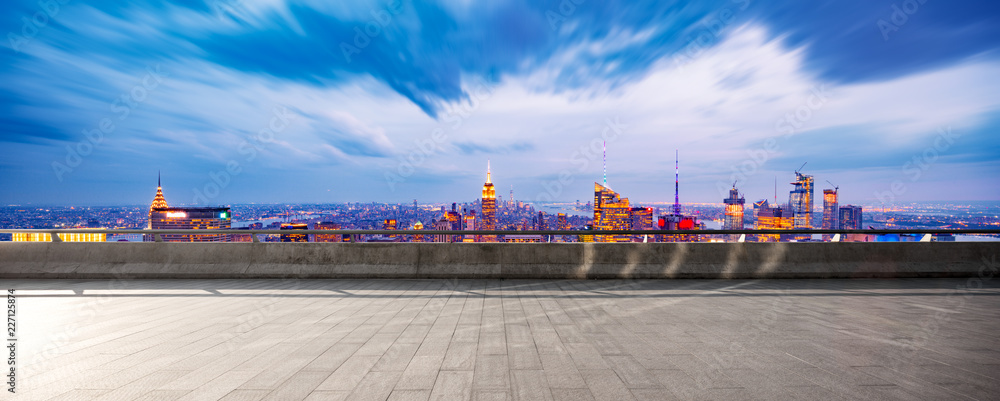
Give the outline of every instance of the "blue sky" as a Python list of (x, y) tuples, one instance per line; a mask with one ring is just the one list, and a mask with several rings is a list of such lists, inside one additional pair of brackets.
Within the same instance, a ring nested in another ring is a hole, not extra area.
[(0, 204), (98, 204), (149, 203), (158, 170), (163, 172), (166, 199), (175, 204), (224, 204), (248, 202), (469, 201), (477, 197), (489, 159), (498, 193), (524, 200), (587, 200), (602, 174), (600, 144), (607, 141), (608, 184), (638, 202), (671, 201), (674, 149), (681, 153), (682, 202), (718, 202), (735, 179), (748, 200), (773, 196), (775, 179), (785, 200), (794, 170), (804, 163), (821, 188), (839, 184), (843, 203), (943, 200), (1000, 200), (1000, 3), (993, 1), (696, 1), (507, 1), (473, 2), (220, 0), (168, 2), (41, 1), (4, 1), (0, 27), (4, 35), (0, 76)]

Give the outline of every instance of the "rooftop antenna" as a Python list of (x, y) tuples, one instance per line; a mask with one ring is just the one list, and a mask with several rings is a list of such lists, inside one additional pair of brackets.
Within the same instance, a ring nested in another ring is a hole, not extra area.
[(606, 141), (604, 141), (603, 144), (603, 179), (604, 187), (608, 188), (607, 187), (607, 183), (606, 164)]
[(776, 183), (776, 177), (775, 175), (774, 182), (774, 201), (775, 205), (777, 205), (777, 201), (776, 192), (777, 194), (776, 188), (777, 184)]
[(487, 183), (491, 183), (491, 178), (490, 165), (490, 161), (488, 158), (487, 180), (486, 181)]
[(681, 215), (681, 207), (679, 203), (679, 150), (675, 150), (675, 194), (674, 215)]
[(161, 187), (161, 174), (159, 170), (158, 171), (158, 187)]

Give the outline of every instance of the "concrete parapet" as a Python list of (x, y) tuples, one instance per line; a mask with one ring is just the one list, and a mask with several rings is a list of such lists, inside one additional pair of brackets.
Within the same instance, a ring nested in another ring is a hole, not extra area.
[(455, 244), (437, 243), (60, 243), (0, 242), (0, 278), (67, 278), (74, 279), (123, 278), (502, 278), (563, 279), (618, 278), (840, 278), (863, 277), (962, 277), (996, 273), (996, 257), (1000, 250), (1000, 242), (856, 243), (547, 243), (540, 244), (496, 243)]

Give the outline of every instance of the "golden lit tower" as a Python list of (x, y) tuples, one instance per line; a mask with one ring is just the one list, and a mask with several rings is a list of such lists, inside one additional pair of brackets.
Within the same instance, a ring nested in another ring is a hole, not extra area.
[[(481, 203), (482, 213), (481, 228), (484, 230), (495, 230), (497, 221), (496, 210), (496, 196), (494, 186), (491, 180), (491, 174), (489, 161), (488, 160), (487, 177), (482, 189), (482, 196)], [(497, 237), (493, 235), (483, 236), (484, 242), (495, 242)]]
[(158, 185), (156, 194), (150, 208), (150, 216), (154, 210), (161, 209), (165, 209), (169, 208), (169, 207), (165, 200), (162, 190), (160, 177), (158, 172)]
[(733, 188), (730, 190), (728, 198), (724, 199), (725, 209), (725, 216), (723, 229), (730, 230), (737, 230), (745, 228), (743, 222), (745, 200), (739, 193), (734, 183)]

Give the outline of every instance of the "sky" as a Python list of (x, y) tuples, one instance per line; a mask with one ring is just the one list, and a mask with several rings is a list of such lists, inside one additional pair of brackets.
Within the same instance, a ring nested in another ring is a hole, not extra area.
[(675, 154), (679, 156), (681, 202), (720, 202), (734, 183), (749, 201), (775, 197), (786, 202), (795, 170), (815, 176), (817, 200), (824, 188), (838, 187), (842, 203), (902, 203), (920, 201), (1000, 200), (1000, 2), (963, 0), (721, 1), (333, 1), (232, 0), (152, 1), (10, 0), (0, 5), (0, 58), (0, 204), (112, 205), (150, 203), (161, 173), (165, 197), (171, 205), (221, 205), (238, 203), (413, 202), (470, 202), (479, 196), (488, 163), (499, 195), (527, 201), (585, 201), (592, 198), (593, 182), (603, 182), (605, 149), (607, 185), (635, 202), (671, 202), (674, 194)]

